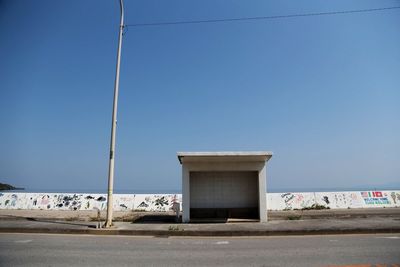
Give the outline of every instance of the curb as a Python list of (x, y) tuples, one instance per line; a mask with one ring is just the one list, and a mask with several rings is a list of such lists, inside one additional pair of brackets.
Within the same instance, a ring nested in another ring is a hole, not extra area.
[(135, 230), (113, 229), (106, 230), (104, 229), (60, 229), (38, 228), (16, 228), (11, 227), (7, 228), (0, 228), (0, 233), (31, 233), (54, 234), (75, 234), (98, 235), (144, 236), (163, 237), (183, 236), (194, 237), (198, 237), (202, 236), (206, 237), (221, 236), (229, 237), (240, 236), (288, 236), (311, 235), (327, 235), (350, 234), (371, 234), (394, 233), (400, 233), (400, 228), (391, 228), (369, 229), (364, 228), (352, 229), (345, 229), (337, 230), (339, 229), (297, 230), (260, 230), (250, 231), (246, 230), (234, 231), (197, 231), (183, 230), (179, 231), (161, 230)]
[[(281, 220), (285, 221), (290, 220), (289, 217), (298, 217), (302, 220), (312, 220), (317, 219), (315, 220), (326, 219), (341, 219), (345, 220), (352, 219), (361, 219), (374, 217), (385, 218), (400, 218), (400, 215), (396, 214), (377, 214), (379, 215), (371, 214), (358, 214), (342, 215), (344, 214), (336, 215), (314, 215), (290, 214), (285, 215), (281, 215), (269, 216), (268, 220), (271, 221), (281, 221)], [(22, 217), (14, 216), (16, 217), (6, 216), (0, 216), (0, 220), (7, 221), (16, 221), (14, 220), (23, 221), (29, 220), (36, 221), (47, 221), (51, 222), (56, 221), (72, 222), (70, 221), (79, 222), (84, 222), (88, 223), (89, 222), (96, 223), (97, 220), (87, 217), (75, 218), (72, 220), (68, 218), (46, 217)], [(133, 220), (129, 220), (114, 218), (112, 222), (130, 222)], [(101, 221), (105, 221), (105, 218), (102, 218)]]

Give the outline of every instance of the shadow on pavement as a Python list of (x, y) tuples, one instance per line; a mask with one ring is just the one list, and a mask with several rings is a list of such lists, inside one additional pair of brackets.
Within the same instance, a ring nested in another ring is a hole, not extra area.
[(59, 221), (44, 219), (40, 219), (27, 217), (26, 220), (40, 222), (51, 223), (55, 224), (70, 225), (81, 226), (94, 227), (95, 229), (95, 225), (86, 223), (79, 223), (73, 222)]
[[(134, 219), (132, 222), (134, 224), (165, 224), (178, 223), (182, 223), (182, 219), (181, 215), (177, 220), (175, 215), (154, 215), (148, 214), (150, 215), (144, 215)], [(198, 224), (217, 223), (225, 223), (229, 222), (229, 218), (198, 218), (194, 219), (191, 219), (191, 224)]]
[(54, 219), (47, 219), (43, 218), (43, 219), (28, 217), (23, 216), (7, 215), (2, 215), (1, 218), (6, 219), (17, 220), (21, 220), (38, 222), (51, 223), (63, 225), (85, 226), (88, 227), (95, 227), (95, 225), (84, 222), (80, 223), (75, 222), (61, 221)]
[(162, 215), (156, 214), (158, 215), (154, 215), (148, 214), (150, 215), (144, 215), (134, 219), (132, 222), (133, 223), (137, 223), (150, 224), (148, 223), (161, 224), (180, 223), (181, 221), (181, 217), (177, 220), (175, 215)]

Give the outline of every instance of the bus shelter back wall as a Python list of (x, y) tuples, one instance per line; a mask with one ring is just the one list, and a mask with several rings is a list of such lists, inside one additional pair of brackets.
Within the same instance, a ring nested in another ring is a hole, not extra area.
[(190, 174), (190, 218), (242, 218), (259, 219), (258, 175), (258, 171), (192, 171)]

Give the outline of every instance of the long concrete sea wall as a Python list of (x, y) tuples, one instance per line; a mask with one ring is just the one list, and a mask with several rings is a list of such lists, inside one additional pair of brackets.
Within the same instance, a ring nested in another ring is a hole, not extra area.
[[(287, 210), (311, 208), (316, 205), (320, 205), (334, 209), (361, 208), (369, 208), (400, 207), (400, 190), (390, 190), (388, 191), (361, 191), (339, 192), (308, 192), (292, 193), (288, 192), (282, 193), (267, 193), (267, 210)], [(8, 193), (0, 192), (0, 209), (30, 209), (57, 210), (90, 210), (97, 209), (106, 210), (107, 195), (103, 194), (63, 193)], [(172, 209), (172, 204), (175, 202), (182, 203), (182, 198), (181, 194), (115, 194), (113, 202), (114, 210), (119, 211), (126, 211), (130, 210), (139, 211), (168, 211)]]

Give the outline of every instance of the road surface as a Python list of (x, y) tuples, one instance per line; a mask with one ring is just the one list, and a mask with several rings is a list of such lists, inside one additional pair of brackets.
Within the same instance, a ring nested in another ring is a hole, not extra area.
[(240, 238), (164, 238), (121, 236), (58, 235), (32, 234), (0, 234), (0, 266), (7, 266), (170, 266), (333, 266), (340, 266), (386, 264), (386, 266), (400, 266), (400, 234), (370, 235), (336, 235), (314, 236), (299, 236)]

